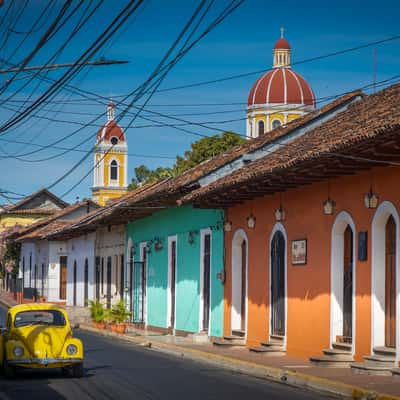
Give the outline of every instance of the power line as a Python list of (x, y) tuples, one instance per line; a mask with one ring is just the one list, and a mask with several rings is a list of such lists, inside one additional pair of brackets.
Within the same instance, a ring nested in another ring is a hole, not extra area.
[(87, 65), (96, 66), (117, 65), (122, 64), (126, 64), (130, 61), (114, 60), (107, 60), (103, 59), (105, 60), (88, 61), (77, 63), (65, 63), (36, 66), (31, 66), (22, 68), (18, 67), (11, 68), (7, 69), (0, 69), (0, 74), (8, 73), (12, 72), (21, 71), (46, 70), (52, 70), (74, 66), (89, 66)]
[[(159, 155), (144, 154), (136, 153), (128, 153), (128, 156), (132, 157), (143, 158), (166, 159), (175, 159), (175, 156)], [(43, 145), (16, 140), (11, 140), (0, 137), (0, 141), (9, 143), (26, 144), (37, 147), (42, 148), (49, 148), (47, 145)], [(87, 153), (88, 152), (93, 151), (93, 148), (87, 149), (81, 149), (68, 147), (58, 146), (51, 146), (50, 148), (59, 150), (65, 150), (69, 152), (71, 151)], [(4, 157), (0, 156), (0, 158), (8, 158)], [(25, 161), (29, 162), (29, 160), (21, 160)], [(17, 158), (16, 156), (12, 158)]]
[[(231, 2), (209, 26), (189, 45), (185, 47), (192, 35), (194, 35), (196, 28), (197, 30), (198, 24), (195, 28), (189, 36), (189, 37), (181, 48), (180, 52), (178, 54), (164, 69), (163, 74), (153, 86), (152, 90), (144, 104), (144, 108), (145, 107), (167, 74), (184, 55), (198, 42), (218, 25), (228, 16), (234, 11), (242, 4), (244, 0), (238, 1), (232, 0)], [(98, 163), (93, 167), (74, 185), (67, 191), (63, 195), (63, 197), (70, 193), (73, 189), (77, 186), (92, 172)], [(161, 65), (160, 63), (156, 70), (161, 70)], [(137, 116), (143, 110), (141, 109), (137, 111)], [(179, 42), (175, 41), (173, 48)], [(132, 124), (136, 117), (134, 117), (131, 121)], [(164, 63), (165, 56), (162, 61)], [(106, 154), (104, 154), (102, 158), (104, 158)], [(142, 85), (143, 89), (146, 87)], [(106, 152), (108, 153), (112, 148)], [(134, 104), (131, 102), (131, 106)], [(211, 4), (214, 2), (212, 0)], [(197, 13), (198, 9), (195, 14)]]

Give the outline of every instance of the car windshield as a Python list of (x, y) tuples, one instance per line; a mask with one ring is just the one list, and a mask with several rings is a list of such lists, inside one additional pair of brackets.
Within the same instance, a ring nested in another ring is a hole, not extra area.
[(55, 310), (31, 310), (17, 313), (15, 317), (14, 326), (16, 327), (20, 327), (28, 325), (38, 325), (61, 326), (65, 326), (66, 322), (63, 313), (59, 311)]

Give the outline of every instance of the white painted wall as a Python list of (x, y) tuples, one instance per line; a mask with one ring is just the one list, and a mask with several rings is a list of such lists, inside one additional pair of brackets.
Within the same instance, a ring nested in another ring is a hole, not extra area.
[(48, 281), (48, 301), (53, 302), (65, 301), (59, 298), (60, 284), (60, 266), (59, 262), (60, 260), (60, 256), (68, 256), (68, 249), (67, 242), (63, 241), (50, 241), (49, 244), (49, 258)]
[(95, 296), (95, 278), (94, 273), (95, 251), (95, 241), (96, 233), (91, 233), (79, 237), (68, 240), (67, 245), (68, 256), (67, 267), (67, 305), (73, 305), (73, 272), (74, 262), (76, 261), (77, 268), (76, 291), (76, 306), (85, 306), (84, 293), (84, 283), (85, 261), (87, 258), (88, 262), (88, 300), (94, 300)]
[[(96, 231), (95, 244), (95, 257), (100, 256), (100, 261), (103, 257), (104, 263), (104, 271), (103, 284), (100, 288), (100, 297), (102, 302), (106, 303), (107, 277), (107, 258), (111, 256), (112, 264), (111, 303), (113, 304), (117, 303), (120, 299), (119, 291), (120, 287), (121, 255), (125, 255), (125, 225), (117, 225), (115, 226), (111, 226), (109, 231), (108, 227), (101, 228)], [(124, 258), (124, 263), (126, 267), (126, 258)], [(101, 261), (100, 262), (100, 270), (101, 268)]]

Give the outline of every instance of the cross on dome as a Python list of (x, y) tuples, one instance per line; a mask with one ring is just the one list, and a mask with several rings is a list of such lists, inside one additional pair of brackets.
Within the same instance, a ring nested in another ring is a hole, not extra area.
[(284, 38), (284, 33), (285, 29), (286, 28), (282, 27), (280, 29), (281, 34), (281, 38)]
[(107, 120), (110, 121), (114, 120), (115, 114), (115, 104), (114, 104), (111, 99), (107, 107)]

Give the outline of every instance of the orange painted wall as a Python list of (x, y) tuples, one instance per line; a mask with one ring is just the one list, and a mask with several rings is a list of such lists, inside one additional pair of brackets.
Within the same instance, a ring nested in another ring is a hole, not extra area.
[[(256, 345), (268, 338), (269, 314), (269, 243), (272, 230), (275, 224), (274, 210), (278, 208), (281, 200), (286, 213), (285, 227), (288, 239), (287, 286), (288, 303), (287, 330), (287, 355), (307, 357), (320, 354), (322, 349), (329, 347), (330, 335), (330, 288), (331, 230), (337, 214), (344, 210), (351, 215), (355, 224), (356, 251), (354, 255), (356, 274), (356, 325), (354, 337), (355, 343), (355, 358), (359, 360), (365, 355), (370, 354), (371, 338), (371, 224), (375, 211), (364, 207), (363, 196), (369, 191), (372, 181), (374, 190), (379, 196), (379, 201), (390, 200), (400, 211), (400, 167), (383, 167), (352, 176), (339, 178), (329, 181), (329, 196), (336, 201), (335, 213), (331, 216), (324, 215), (322, 205), (328, 196), (328, 183), (324, 182), (286, 191), (283, 195), (264, 196), (228, 209), (226, 217), (232, 224), (232, 231), (225, 234), (226, 265), (224, 334), (230, 334), (231, 274), (231, 243), (235, 231), (240, 228), (246, 231), (248, 238), (248, 320), (247, 339), (248, 345)], [(306, 238), (308, 247), (307, 266), (292, 266), (291, 261), (291, 240)], [(358, 231), (368, 231), (368, 261), (360, 262), (357, 257)], [(252, 213), (256, 218), (256, 229), (247, 229), (246, 218)]]

